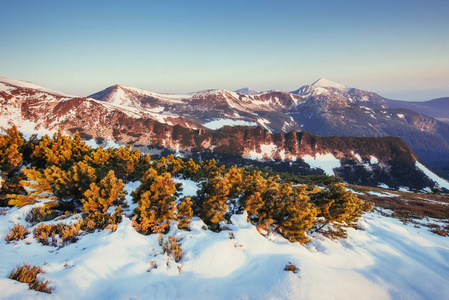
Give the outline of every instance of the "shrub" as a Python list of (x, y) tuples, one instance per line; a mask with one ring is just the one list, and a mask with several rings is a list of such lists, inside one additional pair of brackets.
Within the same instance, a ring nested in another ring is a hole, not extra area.
[(45, 205), (43, 206), (36, 207), (31, 210), (26, 217), (26, 221), (32, 224), (35, 224), (55, 219), (59, 214), (55, 211)]
[(192, 206), (193, 204), (190, 197), (184, 197), (177, 206), (177, 210), (178, 210), (176, 217), (176, 218), (179, 222), (178, 224), (178, 228), (181, 229), (188, 230), (189, 225), (190, 225), (193, 214)]
[[(211, 230), (219, 230), (219, 222), (224, 220), (225, 213), (228, 211), (228, 199), (238, 198), (242, 192), (241, 187), (243, 181), (242, 174), (242, 170), (235, 167), (233, 167), (222, 176), (220, 172), (213, 172), (208, 179), (203, 185), (201, 192), (202, 196), (196, 199), (200, 209), (200, 215), (203, 221), (208, 225)], [(232, 212), (238, 211), (237, 202), (232, 202)]]
[(6, 130), (6, 135), (0, 135), (0, 174), (4, 172), (5, 174), (11, 172), (15, 169), (19, 167), (22, 162), (22, 154), (20, 151), (22, 146), (24, 142), (22, 135), (15, 126), (14, 126)]
[(66, 170), (75, 163), (81, 161), (87, 153), (88, 154), (92, 149), (82, 141), (80, 136), (76, 133), (73, 137), (62, 135), (61, 131), (54, 134), (52, 138), (46, 135), (39, 140), (35, 141), (32, 146), (31, 161), (33, 167), (37, 167), (38, 169), (53, 166), (57, 166), (64, 170)]
[(183, 251), (180, 243), (181, 239), (179, 239), (174, 236), (169, 236), (168, 239), (163, 242), (162, 247), (163, 253), (166, 253), (167, 255), (172, 257), (175, 261), (176, 262), (180, 262), (184, 255), (184, 251)]
[(64, 245), (71, 243), (75, 243), (78, 239), (78, 235), (80, 230), (80, 226), (79, 223), (72, 225), (65, 225), (61, 223), (58, 223), (57, 226), (58, 226), (57, 231)]
[(34, 229), (33, 233), (36, 240), (44, 245), (50, 245), (55, 246), (57, 245), (56, 232), (54, 225), (52, 225), (40, 224), (39, 226)]
[(80, 224), (80, 228), (85, 231), (91, 233), (98, 229), (103, 230), (109, 226), (109, 225), (113, 225), (119, 223), (121, 217), (120, 214), (115, 214), (112, 216), (98, 212), (93, 212), (91, 213), (87, 213), (83, 214), (83, 217), (79, 224)]
[(142, 185), (133, 192), (133, 202), (139, 204), (135, 211), (137, 217), (133, 220), (133, 224), (137, 231), (143, 234), (158, 233), (165, 233), (169, 230), (170, 220), (174, 220), (175, 207), (176, 203), (175, 198), (176, 186), (171, 177), (170, 173), (165, 173), (161, 175), (158, 175), (156, 170), (151, 168), (146, 172), (142, 178)]
[(16, 267), (10, 274), (9, 278), (16, 280), (20, 282), (28, 283), (30, 289), (33, 289), (37, 291), (49, 293), (49, 295), (52, 291), (52, 288), (47, 287), (49, 280), (41, 281), (38, 279), (38, 275), (45, 273), (41, 267), (37, 266), (31, 266), (25, 263), (21, 266)]
[(110, 170), (106, 176), (106, 177), (101, 180), (99, 184), (94, 183), (96, 182), (91, 183), (89, 188), (84, 194), (84, 199), (82, 200), (83, 206), (82, 211), (87, 212), (97, 212), (106, 213), (109, 208), (114, 205), (121, 207), (122, 205), (126, 205), (126, 202), (124, 200), (126, 194), (127, 193), (123, 190), (125, 186), (122, 180), (116, 178), (113, 170)]
[(330, 186), (311, 195), (311, 201), (317, 207), (319, 220), (315, 227), (315, 231), (321, 231), (331, 238), (335, 238), (346, 237), (345, 226), (355, 226), (357, 220), (363, 213), (372, 209), (373, 204), (360, 199), (350, 191), (347, 191), (345, 184), (335, 184)]
[(29, 233), (28, 228), (17, 223), (12, 229), (10, 232), (10, 234), (5, 236), (5, 240), (9, 243), (12, 241), (16, 241), (21, 240), (26, 238), (26, 237)]
[[(79, 223), (72, 225), (68, 225), (61, 223), (51, 224), (50, 225), (42, 224), (38, 225), (33, 232), (34, 235), (37, 240), (44, 245), (50, 245), (55, 246), (59, 245), (63, 246), (77, 241), (81, 225)], [(59, 240), (57, 236), (57, 235), (59, 235)]]

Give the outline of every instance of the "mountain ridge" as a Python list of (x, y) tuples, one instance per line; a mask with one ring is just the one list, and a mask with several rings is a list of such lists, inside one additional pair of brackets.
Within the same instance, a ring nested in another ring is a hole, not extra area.
[[(194, 152), (209, 152), (222, 155), (235, 155), (249, 159), (289, 161), (293, 162), (300, 158), (308, 155), (310, 164), (319, 155), (332, 155), (341, 176), (355, 180), (355, 173), (365, 174), (363, 181), (374, 186), (381, 179), (373, 173), (383, 173), (382, 177), (389, 176), (383, 167), (392, 165), (387, 158), (383, 159), (377, 171), (372, 168), (366, 172), (361, 169), (370, 158), (356, 159), (352, 151), (363, 157), (358, 149), (349, 149), (343, 154), (337, 151), (332, 141), (326, 150), (315, 148), (317, 141), (327, 140), (326, 135), (349, 135), (334, 130), (344, 128), (341, 124), (342, 119), (331, 119), (334, 123), (329, 123), (325, 117), (341, 110), (343, 115), (352, 111), (360, 116), (360, 108), (356, 103), (371, 93), (352, 89), (341, 91), (334, 88), (314, 87), (318, 89), (331, 89), (335, 97), (330, 100), (328, 94), (308, 94), (313, 87), (306, 86), (303, 93), (298, 95), (279, 91), (272, 91), (249, 96), (224, 90), (209, 90), (184, 95), (160, 94), (135, 88), (114, 85), (92, 95), (99, 99), (79, 97), (68, 99), (60, 95), (47, 94), (26, 88), (10, 88), (0, 92), (3, 99), (1, 115), (9, 122), (1, 121), (0, 126), (4, 128), (15, 123), (24, 122), (34, 130), (61, 130), (72, 133), (78, 133), (86, 139), (110, 140), (123, 144), (145, 145)], [(301, 139), (300, 143), (305, 143), (309, 150), (300, 152), (290, 149), (299, 141), (290, 138), (290, 144), (282, 144), (292, 136), (304, 136), (298, 133), (309, 129), (315, 120), (319, 120), (319, 127), (329, 130), (321, 137), (314, 136), (305, 140)], [(394, 116), (398, 125), (407, 122), (413, 123), (413, 118), (420, 118), (420, 114), (397, 111)], [(227, 127), (217, 130), (208, 129), (212, 122), (227, 124), (226, 120), (230, 120), (237, 124), (247, 124), (257, 128), (252, 128), (241, 126)], [(364, 106), (362, 116), (371, 119), (382, 112)], [(428, 116), (420, 129), (427, 130), (426, 126), (440, 124)], [(366, 135), (381, 136), (380, 128), (374, 128)], [(357, 127), (349, 121), (350, 114), (344, 122), (349, 122), (352, 129)], [(406, 169), (416, 169), (412, 162)], [(398, 182), (389, 184), (393, 187), (400, 187)], [(345, 162), (350, 162), (357, 167), (352, 167)], [(441, 144), (445, 141), (433, 139)], [(345, 144), (351, 140), (346, 137)], [(118, 91), (120, 97), (114, 95)], [(313, 122), (300, 122), (306, 120)], [(418, 159), (414, 158), (409, 163)], [(300, 116), (305, 114), (306, 118)]]

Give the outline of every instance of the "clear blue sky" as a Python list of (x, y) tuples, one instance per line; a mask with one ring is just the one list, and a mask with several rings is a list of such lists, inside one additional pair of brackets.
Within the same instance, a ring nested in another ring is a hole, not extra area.
[(372, 90), (384, 96), (396, 99), (422, 100), (449, 95), (449, 0), (434, 0), (320, 1), (142, 1), (133, 0), (123, 1), (19, 1), (2, 1), (0, 8), (1, 12), (0, 75), (34, 82), (47, 87), (86, 96), (116, 83), (162, 92), (188, 92), (213, 88), (233, 90), (248, 86), (259, 90), (278, 89), (290, 91), (323, 77), (349, 86)]

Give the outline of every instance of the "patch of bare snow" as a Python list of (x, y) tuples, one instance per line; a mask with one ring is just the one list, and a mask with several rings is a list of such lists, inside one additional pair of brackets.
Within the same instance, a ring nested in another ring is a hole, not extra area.
[(333, 154), (329, 153), (323, 154), (317, 153), (314, 157), (310, 155), (306, 155), (302, 157), (303, 160), (313, 168), (319, 168), (323, 170), (328, 175), (334, 175), (334, 173), (333, 169), (341, 166), (340, 160), (336, 158)]
[(380, 197), (398, 197), (399, 195), (387, 192), (368, 191), (369, 194)]
[(239, 126), (237, 125), (246, 126), (257, 126), (257, 123), (249, 122), (243, 120), (223, 119), (219, 119), (206, 123), (202, 125), (210, 129), (215, 130), (219, 129), (224, 126)]
[(250, 151), (248, 155), (244, 156), (245, 157), (254, 160), (262, 160), (266, 158), (272, 158), (276, 152), (277, 151), (277, 147), (275, 144), (271, 143), (272, 144), (264, 144), (260, 145), (260, 153), (256, 150), (254, 150)]

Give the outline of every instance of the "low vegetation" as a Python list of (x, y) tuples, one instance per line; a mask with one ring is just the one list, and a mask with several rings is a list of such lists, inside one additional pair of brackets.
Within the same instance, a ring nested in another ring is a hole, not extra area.
[(163, 253), (167, 254), (170, 258), (171, 256), (175, 262), (180, 262), (184, 256), (184, 252), (180, 243), (181, 239), (177, 238), (173, 236), (169, 236), (166, 240), (162, 242), (162, 247)]
[[(220, 231), (225, 223), (230, 221), (232, 215), (247, 212), (248, 218), (261, 232), (276, 232), (292, 242), (308, 243), (307, 232), (320, 232), (332, 238), (345, 237), (345, 228), (353, 226), (361, 215), (372, 208), (371, 204), (361, 200), (347, 189), (338, 177), (318, 175), (304, 176), (270, 173), (253, 168), (234, 167), (228, 168), (218, 165), (212, 160), (197, 163), (192, 160), (177, 158), (172, 155), (155, 160), (130, 146), (117, 148), (92, 148), (84, 143), (78, 135), (71, 137), (57, 133), (53, 137), (45, 136), (41, 138), (31, 137), (27, 142), (13, 126), (0, 139), (0, 166), (3, 177), (9, 177), (10, 181), (2, 186), (4, 192), (9, 184), (3, 205), (23, 206), (40, 202), (46, 203), (33, 208), (26, 219), (32, 225), (38, 224), (33, 231), (35, 238), (44, 245), (62, 246), (75, 241), (80, 231), (91, 232), (108, 228), (116, 228), (122, 219), (123, 209), (127, 207), (124, 188), (127, 182), (140, 181), (140, 185), (132, 194), (132, 200), (137, 206), (132, 216), (133, 225), (137, 231), (143, 234), (166, 234), (173, 224), (188, 231), (191, 220), (194, 216), (200, 217), (211, 230)], [(174, 181), (174, 177), (194, 180), (200, 183), (200, 189), (196, 196), (179, 199), (182, 187)], [(79, 214), (83, 217), (74, 225), (40, 223), (52, 220), (63, 214)], [(177, 245), (177, 240), (170, 238), (167, 242), (166, 251)], [(323, 188), (318, 188), (315, 182), (328, 184)], [(11, 240), (17, 235), (10, 235)]]
[(48, 293), (52, 293), (52, 288), (48, 287), (49, 281), (47, 280), (43, 281), (39, 280), (38, 275), (45, 273), (41, 267), (37, 266), (32, 266), (25, 263), (21, 266), (16, 267), (10, 274), (9, 278), (16, 280), (20, 282), (28, 283), (30, 289), (38, 291)]
[(26, 238), (26, 237), (29, 233), (28, 228), (17, 223), (11, 230), (9, 234), (5, 236), (5, 239), (7, 243), (10, 243), (14, 241), (18, 241)]

